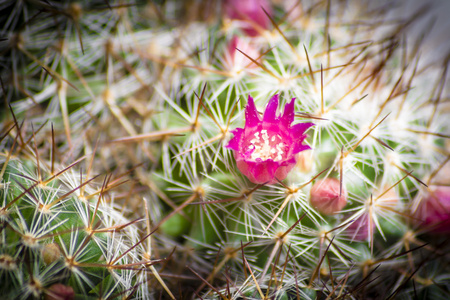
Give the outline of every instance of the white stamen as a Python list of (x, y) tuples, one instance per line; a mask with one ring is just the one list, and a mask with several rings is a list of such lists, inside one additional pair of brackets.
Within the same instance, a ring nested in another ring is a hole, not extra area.
[(250, 140), (250, 144), (248, 147), (249, 150), (253, 150), (251, 154), (250, 158), (255, 161), (262, 160), (262, 161), (266, 160), (271, 159), (275, 161), (279, 161), (283, 159), (285, 155), (287, 146), (286, 144), (282, 142), (283, 138), (280, 134), (274, 134), (272, 135), (270, 131), (264, 129), (259, 132), (254, 132), (254, 138)]

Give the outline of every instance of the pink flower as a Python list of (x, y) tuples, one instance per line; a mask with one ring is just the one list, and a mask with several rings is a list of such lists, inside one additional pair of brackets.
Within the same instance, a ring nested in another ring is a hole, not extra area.
[(340, 190), (340, 181), (334, 178), (328, 178), (319, 180), (315, 183), (311, 189), (310, 194), (310, 200), (311, 206), (318, 210), (320, 212), (326, 215), (331, 215), (336, 213), (342, 210), (345, 206), (347, 202), (347, 193), (344, 187), (342, 187), (342, 193)]
[(430, 227), (430, 231), (434, 233), (441, 234), (450, 233), (450, 186), (435, 186), (430, 188), (430, 192), (422, 199), (416, 213), (415, 217), (423, 221), (423, 225)]
[(306, 137), (305, 132), (308, 128), (314, 125), (313, 123), (302, 123), (294, 125), (290, 124), (294, 121), (294, 104), (295, 98), (285, 106), (284, 112), (282, 116), (277, 116), (277, 111), (279, 100), (279, 95), (274, 95), (269, 101), (263, 116), (262, 120), (257, 111), (252, 97), (248, 96), (248, 103), (246, 107), (245, 114), (246, 120), (244, 128), (237, 128), (231, 132), (235, 134), (226, 147), (233, 150), (238, 169), (254, 183), (258, 184), (267, 183), (275, 183), (277, 179), (281, 180), (285, 179), (290, 170), (296, 165), (296, 154), (304, 150), (310, 149), (309, 146), (302, 143)]
[(268, 13), (270, 16), (272, 13), (272, 9), (269, 1), (265, 0), (224, 0), (224, 6), (225, 14), (231, 19), (241, 20), (244, 21), (243, 25), (241, 27), (246, 34), (250, 36), (256, 36), (260, 34), (259, 31), (267, 29), (269, 27), (270, 21), (264, 12), (262, 6)]

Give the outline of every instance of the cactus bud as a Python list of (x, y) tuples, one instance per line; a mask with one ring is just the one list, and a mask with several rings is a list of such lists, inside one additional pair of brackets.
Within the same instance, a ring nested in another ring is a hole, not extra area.
[(423, 199), (422, 198), (418, 208), (416, 212), (416, 217), (421, 220), (425, 226), (429, 226), (432, 233), (441, 234), (450, 233), (450, 186), (433, 186)]
[(365, 213), (366, 214), (364, 214), (357, 218), (347, 227), (346, 232), (348, 236), (349, 237), (353, 240), (360, 241), (364, 241), (368, 239), (370, 237), (372, 237), (375, 229), (375, 223), (371, 221), (369, 223), (369, 215)]
[(334, 178), (328, 178), (321, 180), (317, 181), (313, 186), (310, 192), (310, 200), (311, 206), (318, 210), (320, 212), (326, 215), (331, 215), (337, 213), (345, 207), (347, 200), (347, 193), (344, 187), (340, 191), (340, 181)]
[(247, 68), (254, 68), (258, 66), (243, 54), (236, 49), (238, 49), (250, 57), (256, 59), (258, 58), (260, 54), (257, 48), (246, 40), (238, 37), (234, 36), (231, 40), (227, 46), (225, 54), (225, 63), (228, 70), (238, 72), (243, 70)]
[(226, 0), (224, 3), (224, 8), (226, 16), (231, 19), (239, 20), (243, 21), (241, 28), (247, 35), (251, 36), (255, 36), (259, 35), (259, 31), (269, 28), (270, 20), (263, 11), (262, 7), (266, 10), (269, 15), (272, 14), (272, 10), (269, 1), (265, 0)]
[(69, 286), (67, 286), (63, 284), (57, 283), (58, 284), (54, 284), (47, 289), (45, 295), (44, 299), (47, 300), (69, 300), (74, 299), (75, 295), (73, 288)]

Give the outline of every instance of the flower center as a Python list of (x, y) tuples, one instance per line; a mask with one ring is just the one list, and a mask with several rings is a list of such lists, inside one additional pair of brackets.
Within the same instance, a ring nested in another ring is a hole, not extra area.
[(263, 129), (263, 130), (255, 132), (252, 139), (244, 146), (245, 153), (250, 154), (250, 160), (255, 161), (272, 159), (274, 161), (279, 161), (285, 159), (287, 155), (288, 150), (288, 146), (284, 141), (283, 143), (283, 138), (280, 134)]

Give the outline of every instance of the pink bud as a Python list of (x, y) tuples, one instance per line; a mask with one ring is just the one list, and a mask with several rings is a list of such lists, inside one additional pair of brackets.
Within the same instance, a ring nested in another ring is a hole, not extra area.
[(347, 227), (346, 232), (347, 236), (353, 240), (362, 241), (366, 241), (369, 237), (373, 236), (375, 228), (375, 224), (374, 222), (369, 220), (369, 214), (365, 213), (356, 219)]
[(240, 52), (241, 51), (247, 55), (252, 58), (256, 60), (260, 55), (259, 51), (252, 45), (246, 40), (238, 37), (234, 36), (229, 43), (226, 50), (225, 57), (225, 63), (228, 70), (233, 71), (240, 71), (246, 68), (255, 68), (258, 66)]
[(320, 212), (326, 215), (331, 215), (337, 213), (342, 210), (345, 206), (347, 201), (347, 193), (344, 187), (342, 187), (342, 193), (340, 190), (340, 181), (334, 178), (326, 178), (316, 182), (311, 189), (310, 194), (310, 200), (311, 206), (318, 210)]
[(268, 28), (271, 20), (267, 17), (262, 8), (263, 7), (269, 15), (272, 15), (272, 9), (269, 1), (265, 0), (224, 0), (224, 6), (225, 14), (231, 19), (239, 20), (243, 21), (242, 29), (247, 35), (251, 36), (255, 36), (259, 35), (261, 30), (264, 30)]
[(422, 224), (430, 228), (430, 232), (439, 234), (443, 234), (450, 233), (450, 186), (432, 186), (427, 194), (422, 198), (418, 208), (414, 216), (424, 222)]
[(70, 300), (74, 299), (75, 295), (73, 288), (60, 283), (56, 283), (49, 287), (46, 291), (46, 293), (44, 299), (47, 300)]

